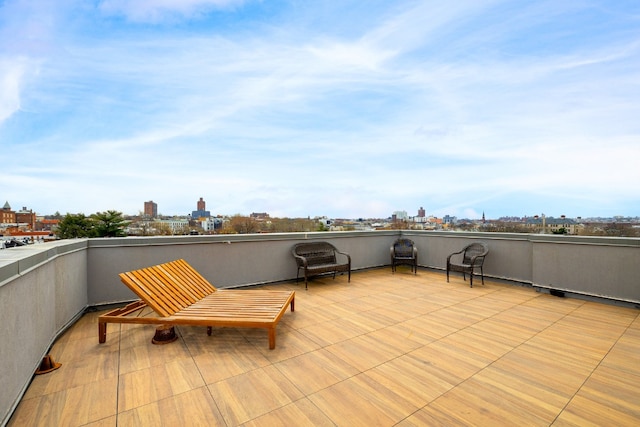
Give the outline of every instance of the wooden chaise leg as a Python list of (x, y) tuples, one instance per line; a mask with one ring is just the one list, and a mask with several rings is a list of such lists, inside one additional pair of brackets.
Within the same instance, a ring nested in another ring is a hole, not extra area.
[(98, 327), (99, 325), (99, 343), (105, 343), (106, 341), (107, 323), (105, 322), (99, 322)]
[[(107, 323), (111, 322), (114, 323), (124, 323), (116, 318), (124, 317), (142, 309), (146, 308), (146, 304), (143, 300), (138, 300), (128, 304), (124, 307), (114, 309), (103, 315), (98, 318), (99, 336), (99, 343), (103, 343), (106, 342)], [(106, 319), (108, 321), (103, 321)]]
[(268, 329), (268, 331), (269, 349), (271, 350), (275, 348), (276, 342), (276, 332), (275, 327), (272, 327)]

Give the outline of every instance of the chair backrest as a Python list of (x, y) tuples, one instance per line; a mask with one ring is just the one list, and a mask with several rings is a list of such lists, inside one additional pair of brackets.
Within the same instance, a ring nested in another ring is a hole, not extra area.
[(466, 264), (470, 264), (473, 257), (476, 257), (474, 265), (479, 266), (484, 262), (484, 258), (488, 252), (488, 247), (486, 244), (479, 242), (469, 244), (469, 245), (464, 248), (463, 261)]
[(211, 284), (185, 261), (181, 259), (170, 262), (119, 274), (120, 280), (160, 316), (170, 316), (216, 291), (215, 287)]
[(393, 245), (393, 252), (396, 257), (412, 257), (413, 255), (414, 242), (412, 240), (404, 238), (400, 238), (395, 241)]
[[(307, 259), (307, 265), (330, 264), (336, 262), (336, 253), (337, 249), (331, 243), (319, 241), (321, 242), (313, 242), (299, 243), (293, 246), (292, 253), (296, 256), (301, 256)], [(302, 265), (302, 260), (296, 258), (298, 265)]]

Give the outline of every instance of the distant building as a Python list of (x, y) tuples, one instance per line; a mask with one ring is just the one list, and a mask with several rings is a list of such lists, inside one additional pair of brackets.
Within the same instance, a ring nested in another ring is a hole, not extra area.
[(408, 219), (408, 215), (406, 211), (395, 211), (392, 216), (392, 219), (395, 220), (405, 221)]
[(13, 224), (17, 223), (16, 219), (16, 215), (15, 211), (12, 210), (11, 207), (7, 201), (0, 212), (0, 223), (7, 224)]
[(418, 215), (416, 215), (420, 218), (424, 218), (426, 215), (425, 209), (422, 207), (420, 207), (418, 211)]
[(37, 220), (36, 223), (36, 231), (54, 231), (60, 221), (57, 219), (50, 219), (42, 218), (44, 219)]
[(429, 222), (430, 219), (428, 217), (424, 216), (419, 216), (419, 215), (417, 216), (412, 218), (413, 222), (419, 224), (423, 224)]
[(155, 218), (158, 216), (157, 204), (155, 203), (151, 200), (151, 201), (144, 202), (144, 214), (146, 217)]
[(269, 214), (264, 212), (258, 213), (254, 212), (250, 214), (250, 217), (259, 220), (264, 220), (269, 219)]
[(36, 215), (31, 209), (27, 210), (28, 208), (24, 207), (15, 213), (16, 223), (21, 224), (26, 224), (30, 230), (35, 230), (36, 219)]
[(7, 200), (0, 211), (0, 235), (7, 233), (10, 235), (23, 235), (28, 232), (30, 233), (35, 231), (36, 227), (36, 214), (31, 210), (23, 206), (21, 210), (15, 211), (13, 210)]
[(329, 228), (333, 225), (333, 221), (327, 217), (325, 216), (318, 218), (318, 220), (325, 228)]
[(211, 216), (209, 211), (206, 211), (206, 203), (201, 196), (200, 198), (197, 202), (197, 210), (193, 211), (192, 212), (191, 216), (194, 220), (198, 220), (200, 218), (207, 218)]
[(169, 219), (165, 220), (156, 221), (160, 224), (167, 225), (173, 234), (185, 234), (189, 229), (189, 221), (185, 219)]
[(453, 224), (455, 223), (457, 219), (455, 216), (445, 215), (442, 219), (443, 224)]
[(572, 235), (577, 234), (577, 228), (578, 224), (574, 219), (566, 218), (563, 214), (560, 218), (546, 217), (543, 215), (540, 217), (536, 215), (532, 218), (527, 218), (525, 221), (525, 225), (529, 228), (541, 233), (560, 233), (563, 228), (567, 235), (568, 234)]
[(209, 216), (211, 217), (204, 218), (200, 220), (200, 224), (204, 232), (215, 232), (216, 229), (218, 229), (222, 228), (223, 220), (222, 218), (213, 217)]

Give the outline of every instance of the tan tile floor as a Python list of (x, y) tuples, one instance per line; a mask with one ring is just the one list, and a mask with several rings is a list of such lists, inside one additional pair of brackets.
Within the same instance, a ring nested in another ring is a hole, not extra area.
[(296, 312), (287, 312), (278, 326), (276, 348), (270, 351), (265, 330), (218, 328), (208, 337), (204, 328), (178, 327), (179, 341), (165, 345), (151, 345), (155, 326), (109, 324), (107, 342), (98, 345), (96, 313), (86, 314), (52, 346), (51, 356), (63, 366), (52, 373), (36, 376), (8, 425), (13, 426), (322, 426), (527, 425), (531, 426), (640, 425), (640, 310), (573, 299), (554, 297), (525, 288), (490, 281), (472, 288), (457, 275), (447, 284), (443, 273), (420, 270), (416, 276), (401, 267), (392, 275), (390, 268), (356, 272), (349, 284), (344, 276), (315, 279), (309, 286), (290, 284), (272, 285), (268, 288), (296, 290)]

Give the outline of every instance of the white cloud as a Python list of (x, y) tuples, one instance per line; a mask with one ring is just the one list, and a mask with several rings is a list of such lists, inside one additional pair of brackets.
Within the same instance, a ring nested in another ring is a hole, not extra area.
[(20, 91), (22, 79), (25, 71), (25, 65), (17, 61), (0, 60), (0, 124), (20, 109)]
[[(621, 30), (615, 40), (587, 40), (569, 43), (552, 26), (557, 23), (563, 34), (584, 30), (567, 28), (565, 12), (545, 2), (529, 9), (500, 1), (443, 5), (432, 2), (402, 2), (391, 5), (331, 4), (332, 10), (352, 7), (344, 17), (335, 12), (325, 19), (315, 3), (300, 4), (272, 20), (267, 16), (253, 17), (257, 27), (234, 32), (234, 19), (249, 14), (254, 2), (104, 2), (100, 4), (102, 15), (83, 7), (81, 16), (70, 20), (72, 8), (62, 12), (43, 29), (51, 43), (40, 58), (25, 47), (22, 62), (0, 65), (0, 119), (26, 107), (21, 123), (14, 128), (0, 124), (0, 138), (10, 143), (17, 160), (4, 182), (17, 182), (28, 176), (39, 194), (10, 190), (6, 196), (15, 204), (33, 203), (36, 210), (88, 211), (115, 209), (136, 213), (144, 200), (155, 199), (163, 213), (185, 213), (203, 195), (215, 213), (266, 211), (274, 215), (387, 216), (395, 210), (415, 211), (420, 205), (437, 213), (471, 217), (494, 205), (508, 214), (564, 199), (579, 209), (601, 199), (619, 207), (628, 200), (640, 200), (639, 190), (628, 183), (640, 181), (633, 159), (638, 159), (637, 88), (638, 43)], [(228, 26), (221, 33), (210, 19), (218, 19), (221, 11)], [(44, 208), (36, 205), (50, 194), (57, 194)], [(47, 152), (47, 162), (20, 160), (33, 158)], [(547, 36), (557, 45), (535, 44)], [(344, 21), (361, 14), (357, 26)], [(95, 29), (82, 27), (95, 21)], [(112, 16), (126, 16), (124, 23)]]

